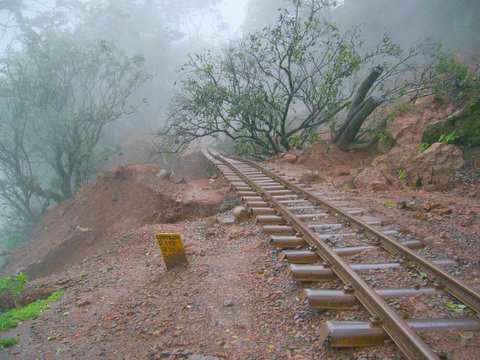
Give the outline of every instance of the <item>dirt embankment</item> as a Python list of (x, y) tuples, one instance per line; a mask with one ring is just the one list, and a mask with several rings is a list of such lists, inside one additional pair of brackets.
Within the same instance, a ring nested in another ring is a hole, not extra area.
[[(122, 166), (100, 176), (80, 191), (76, 197), (52, 210), (35, 229), (32, 240), (14, 253), (8, 271), (13, 272), (19, 268), (38, 277), (31, 285), (36, 289), (66, 288), (65, 296), (37, 318), (3, 334), (18, 338), (19, 344), (0, 353), (0, 358), (59, 358), (170, 359), (248, 359), (379, 358), (404, 359), (398, 350), (390, 341), (387, 347), (360, 349), (330, 349), (319, 342), (319, 325), (326, 320), (343, 319), (342, 313), (322, 313), (299, 302), (296, 297), (304, 286), (283, 275), (284, 265), (278, 263), (277, 253), (268, 243), (260, 227), (250, 220), (239, 223), (224, 220), (233, 217), (232, 213), (217, 214), (238, 201), (222, 180), (205, 179), (206, 163), (193, 153), (176, 165), (172, 180), (158, 178), (160, 167), (150, 165)], [(425, 108), (411, 110), (394, 119), (396, 149), (385, 159), (398, 183), (383, 187), (355, 188), (355, 178), (381, 154), (378, 150), (366, 150), (348, 153), (321, 143), (274, 157), (268, 164), (324, 192), (331, 191), (365, 211), (366, 215), (379, 218), (402, 233), (426, 242), (424, 254), (459, 259), (455, 274), (468, 282), (477, 283), (480, 278), (479, 246), (480, 184), (478, 177), (458, 178), (452, 189), (442, 192), (424, 188), (411, 188), (397, 173), (399, 157), (408, 159), (407, 149), (415, 154), (420, 130), (416, 117), (422, 116), (422, 127), (437, 116)], [(190, 264), (167, 273), (154, 238), (154, 232), (181, 232)], [(448, 349), (452, 359), (476, 359), (479, 347), (476, 335), (466, 334), (460, 347), (456, 333), (448, 338), (437, 339), (444, 349)], [(480, 150), (471, 149), (465, 164), (472, 169), (480, 162)]]
[(75, 197), (59, 205), (48, 213), (33, 230), (31, 239), (13, 252), (9, 263), (2, 273), (11, 274), (20, 269), (33, 279), (60, 272), (94, 254), (111, 246), (123, 232), (149, 224), (170, 223), (199, 216), (208, 216), (217, 212), (223, 201), (221, 194), (209, 188), (208, 179), (202, 179), (187, 183), (176, 184), (171, 180), (158, 178), (161, 168), (155, 165), (133, 165), (129, 166), (120, 166), (106, 173), (99, 175), (97, 179), (81, 189)]

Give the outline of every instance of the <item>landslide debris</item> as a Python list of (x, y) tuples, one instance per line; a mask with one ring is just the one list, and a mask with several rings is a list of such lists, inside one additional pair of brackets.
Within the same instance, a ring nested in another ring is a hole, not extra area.
[(208, 185), (208, 179), (199, 180), (185, 184), (178, 184), (161, 176), (163, 169), (156, 165), (130, 165), (119, 166), (98, 176), (96, 180), (83, 187), (74, 198), (68, 200), (49, 211), (33, 230), (30, 239), (12, 252), (10, 260), (2, 272), (8, 275), (20, 270), (32, 278), (38, 278), (63, 271), (111, 245), (125, 231), (151, 224), (170, 223), (200, 216), (209, 216), (217, 212), (225, 199)]

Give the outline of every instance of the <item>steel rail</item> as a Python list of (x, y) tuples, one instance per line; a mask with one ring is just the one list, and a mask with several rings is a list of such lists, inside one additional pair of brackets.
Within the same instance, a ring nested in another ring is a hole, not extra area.
[[(316, 233), (309, 228), (279, 201), (253, 181), (236, 166), (221, 156), (210, 154), (216, 159), (220, 161), (232, 170), (237, 173), (240, 178), (251, 187), (283, 217), (304, 239), (310, 246), (314, 247), (321, 258), (326, 262), (324, 265), (330, 266), (340, 279), (347, 285), (352, 287), (355, 295), (364, 306), (374, 317), (372, 321), (372, 325), (382, 327), (383, 329), (409, 359), (438, 359), (437, 355), (428, 346), (406, 322), (396, 314), (396, 313), (376, 292), (368, 283), (364, 280), (338, 255), (334, 252), (332, 248), (320, 239)], [(273, 178), (277, 179), (279, 177), (265, 170), (264, 173)], [(261, 171), (261, 167), (255, 164), (254, 168)], [(245, 164), (252, 165), (248, 161), (240, 161)], [(295, 186), (299, 192), (303, 192), (299, 187)], [(285, 181), (280, 182), (285, 184)]]
[(299, 194), (303, 195), (306, 199), (327, 209), (332, 213), (339, 215), (354, 224), (360, 227), (377, 241), (379, 246), (392, 253), (401, 255), (413, 260), (413, 263), (421, 267), (423, 271), (427, 272), (437, 284), (438, 287), (442, 287), (453, 296), (468, 306), (477, 313), (480, 313), (480, 291), (459, 279), (453, 276), (442, 268), (433, 263), (387, 235), (370, 225), (350, 214), (346, 211), (336, 206), (321, 198), (313, 193), (287, 181), (281, 177), (271, 172), (259, 165), (249, 160), (241, 160), (245, 163), (253, 167), (274, 179), (286, 187)]

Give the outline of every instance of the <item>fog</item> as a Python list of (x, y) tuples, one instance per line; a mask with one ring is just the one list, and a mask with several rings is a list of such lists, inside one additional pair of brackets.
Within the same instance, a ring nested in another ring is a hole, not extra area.
[[(179, 89), (179, 67), (185, 62), (187, 55), (209, 49), (213, 51), (228, 42), (273, 23), (277, 17), (277, 9), (292, 4), (289, 0), (98, 0), (45, 0), (41, 1), (13, 0), (0, 2), (1, 43), (3, 76), (7, 77), (7, 59), (18, 59), (27, 56), (33, 38), (37, 37), (43, 41), (57, 31), (67, 35), (79, 46), (104, 40), (108, 41), (127, 56), (141, 55), (145, 60), (141, 70), (149, 74), (148, 81), (142, 82), (127, 100), (127, 104), (139, 108), (134, 111), (126, 111), (113, 122), (108, 122), (102, 130), (105, 135), (99, 143), (113, 147), (124, 147), (123, 155), (111, 155), (109, 164), (139, 160), (134, 156), (129, 158), (127, 153), (131, 146), (162, 127), (166, 120), (170, 99)], [(445, 48), (464, 53), (477, 53), (480, 46), (478, 31), (480, 27), (480, 0), (404, 0), (400, 2), (392, 0), (344, 0), (324, 10), (323, 15), (328, 20), (337, 22), (340, 28), (345, 30), (355, 26), (359, 28), (366, 40), (366, 46), (377, 42), (386, 34), (404, 48), (427, 38), (443, 44)], [(36, 221), (43, 210), (54, 203), (50, 197), (45, 203), (42, 199), (32, 200), (39, 194), (32, 190), (29, 200), (35, 213), (30, 220)], [(27, 235), (31, 223), (23, 221), (24, 229), (15, 234), (15, 227), (23, 225), (21, 220), (4, 232), (12, 245)], [(45, 179), (38, 179), (38, 184), (45, 187), (55, 176), (44, 176), (50, 172), (45, 166), (46, 161), (36, 158), (29, 164), (39, 168), (38, 172)], [(0, 203), (5, 219), (18, 218), (16, 210), (4, 198)], [(0, 168), (0, 180), (5, 181), (8, 169)], [(3, 93), (2, 106), (8, 106), (10, 100)], [(6, 132), (0, 134), (6, 145), (10, 140)], [(37, 179), (38, 175), (32, 174), (32, 179)]]

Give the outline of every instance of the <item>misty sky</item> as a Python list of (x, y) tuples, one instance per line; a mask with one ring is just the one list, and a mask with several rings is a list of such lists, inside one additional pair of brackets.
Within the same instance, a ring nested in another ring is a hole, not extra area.
[[(245, 18), (246, 10), (246, 6), (249, 0), (225, 0), (215, 8), (219, 13), (210, 13), (197, 20), (200, 24), (198, 29), (200, 34), (203, 38), (217, 42), (239, 35), (241, 26)], [(219, 33), (219, 27), (223, 30)], [(187, 25), (192, 27), (192, 24)]]

